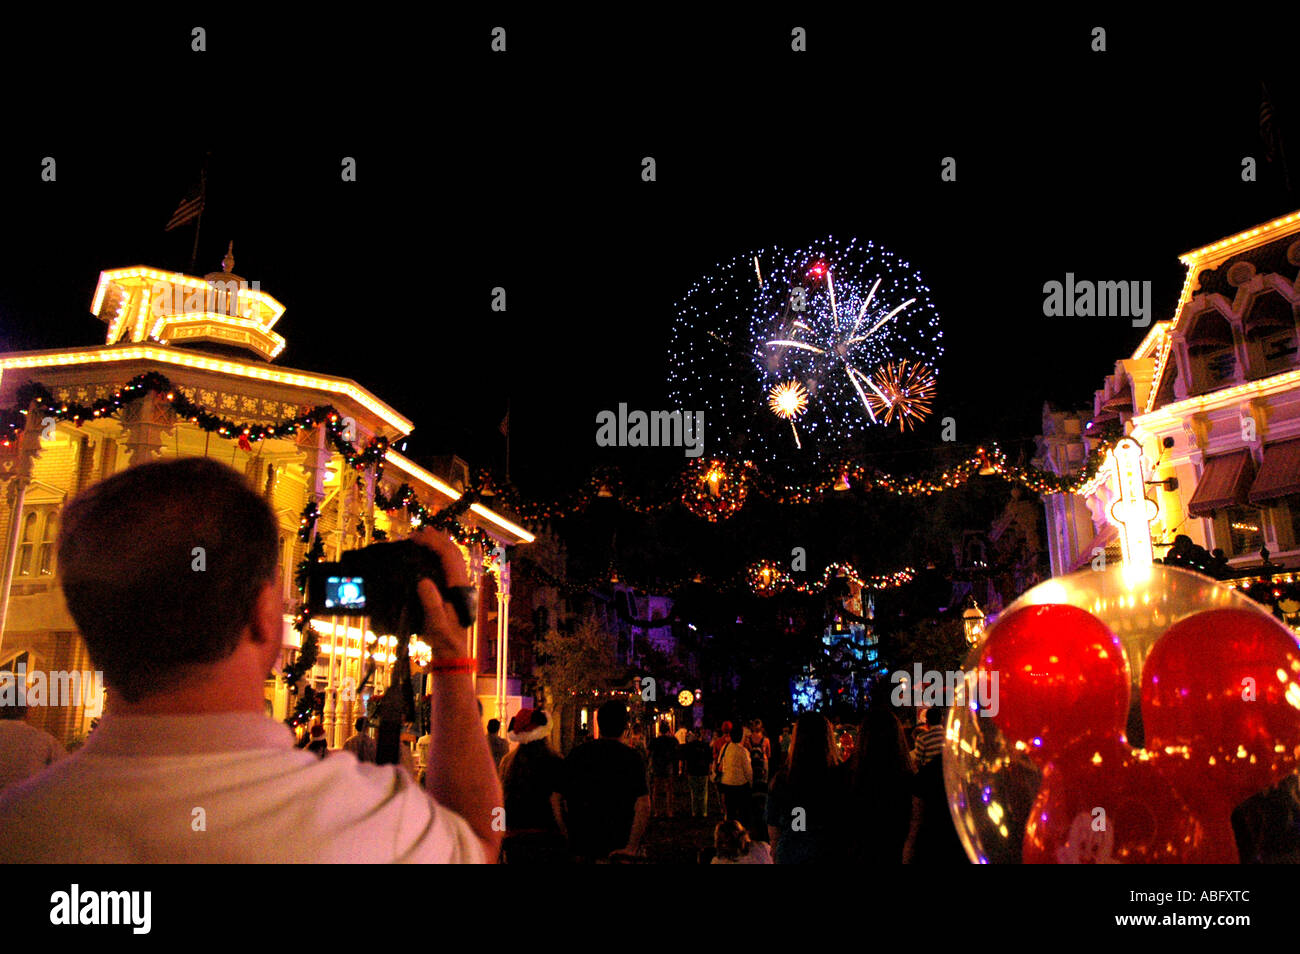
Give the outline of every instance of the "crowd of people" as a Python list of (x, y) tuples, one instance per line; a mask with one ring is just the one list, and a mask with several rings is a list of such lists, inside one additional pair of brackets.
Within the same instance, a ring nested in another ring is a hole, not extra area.
[(507, 863), (634, 860), (640, 857), (649, 819), (682, 815), (707, 819), (711, 796), (722, 817), (713, 833), (713, 845), (700, 846), (713, 863), (811, 863), (850, 860), (884, 863), (963, 863), (967, 860), (948, 811), (942, 776), (943, 710), (931, 709), (909, 744), (902, 725), (890, 710), (871, 711), (856, 733), (817, 714), (804, 714), (773, 742), (760, 721), (723, 723), (717, 733), (680, 728), (675, 734), (667, 722), (660, 722), (648, 743), (637, 727), (629, 727), (626, 706), (611, 700), (596, 711), (598, 739), (582, 742), (564, 759), (548, 744), (548, 716), (539, 710), (523, 709), (511, 722), (509, 739), (520, 744), (500, 763), (507, 827), (502, 854)]

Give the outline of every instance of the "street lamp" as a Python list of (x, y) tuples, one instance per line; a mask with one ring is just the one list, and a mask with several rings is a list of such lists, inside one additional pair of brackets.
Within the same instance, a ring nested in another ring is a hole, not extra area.
[(973, 647), (979, 642), (984, 632), (985, 616), (972, 596), (969, 601), (969, 605), (962, 615), (965, 636), (968, 644)]

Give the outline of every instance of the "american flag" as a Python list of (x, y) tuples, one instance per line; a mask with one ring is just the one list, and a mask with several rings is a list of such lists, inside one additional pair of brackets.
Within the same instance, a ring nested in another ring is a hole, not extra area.
[(165, 231), (170, 231), (195, 219), (202, 213), (204, 207), (205, 195), (204, 183), (200, 183), (183, 199), (166, 226)]

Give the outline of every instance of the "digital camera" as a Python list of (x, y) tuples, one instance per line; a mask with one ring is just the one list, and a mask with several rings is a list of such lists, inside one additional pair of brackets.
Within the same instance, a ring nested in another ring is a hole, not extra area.
[(361, 549), (344, 552), (338, 562), (314, 563), (309, 570), (307, 592), (308, 606), (313, 616), (368, 616), (375, 631), (397, 634), (400, 626), (408, 634), (423, 632), (424, 612), (417, 591), (418, 580), (426, 578), (434, 582), (445, 601), (449, 598), (442, 564), (438, 555), (428, 548), (412, 541), (379, 542)]

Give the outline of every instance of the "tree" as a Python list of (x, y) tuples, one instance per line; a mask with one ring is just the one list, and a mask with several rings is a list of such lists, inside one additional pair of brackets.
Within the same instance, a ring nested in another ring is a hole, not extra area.
[(550, 630), (535, 643), (537, 675), (554, 707), (562, 706), (574, 695), (607, 691), (622, 682), (627, 670), (616, 659), (615, 650), (616, 638), (598, 617), (586, 614), (570, 631)]
[(951, 618), (923, 619), (912, 626), (892, 633), (882, 639), (882, 648), (895, 669), (909, 670), (919, 662), (923, 669), (944, 672), (959, 670), (969, 650), (962, 620), (959, 616)]

